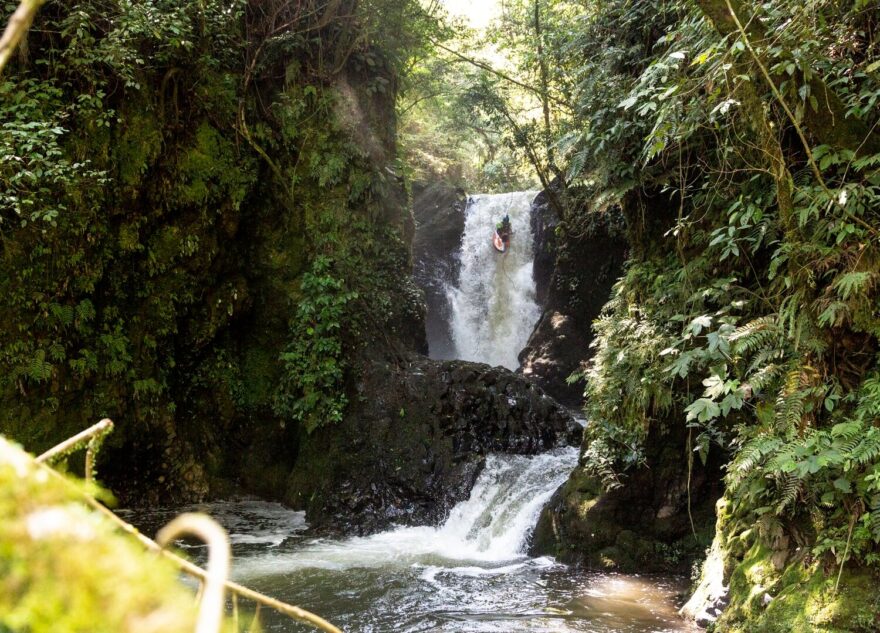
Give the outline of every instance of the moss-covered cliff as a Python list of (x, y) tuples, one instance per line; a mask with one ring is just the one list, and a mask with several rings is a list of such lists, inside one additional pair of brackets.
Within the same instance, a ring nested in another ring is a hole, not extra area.
[(423, 346), (421, 296), (409, 280), (411, 222), (396, 162), (394, 105), (399, 69), (419, 40), (420, 16), (410, 3), (310, 3), (109, 3), (49, 4), (41, 11), (24, 47), (0, 86), (4, 124), (0, 136), (3, 154), (15, 158), (0, 165), (0, 252), (4, 261), (0, 281), (1, 431), (37, 451), (107, 415), (119, 426), (103, 455), (105, 480), (130, 499), (179, 499), (203, 496), (214, 482), (240, 477), (249, 486), (269, 491), (292, 463), (301, 434), (340, 418), (358, 358), (382, 350)]

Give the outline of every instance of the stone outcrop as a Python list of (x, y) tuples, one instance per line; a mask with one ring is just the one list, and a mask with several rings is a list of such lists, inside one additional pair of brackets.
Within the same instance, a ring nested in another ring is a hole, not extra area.
[(287, 481), (285, 500), (295, 507), (306, 507), (308, 520), (315, 530), (363, 534), (378, 531), (392, 524), (436, 524), (443, 521), (453, 505), (467, 498), (489, 451), (532, 454), (578, 439), (581, 431), (568, 412), (531, 382), (503, 368), (460, 361), (436, 361), (413, 355), (400, 364), (376, 362), (364, 371), (355, 391), (361, 395), (342, 423), (322, 429), (305, 443), (298, 456), (296, 467)]
[[(532, 218), (532, 228), (535, 238), (535, 253), (534, 270), (537, 298), (543, 312), (526, 346), (519, 355), (522, 373), (564, 404), (579, 407), (582, 403), (582, 385), (568, 385), (566, 380), (588, 356), (592, 339), (591, 324), (609, 298), (612, 287), (621, 274), (626, 252), (622, 215), (616, 207), (591, 213), (575, 212), (575, 202), (568, 202), (567, 218), (561, 218), (548, 200), (546, 193), (542, 192), (535, 200)], [(574, 217), (587, 217), (587, 224), (575, 226), (572, 222)]]
[(451, 316), (446, 291), (447, 285), (457, 283), (459, 268), (459, 250), (464, 229), (467, 198), (463, 190), (445, 182), (413, 183), (413, 211), (416, 229), (412, 245), (414, 278), (419, 287), (424, 291), (427, 313), (425, 325), (430, 354), (435, 358), (452, 358), (455, 352), (449, 327)]
[(599, 480), (588, 475), (581, 464), (545, 507), (536, 528), (531, 550), (534, 555), (553, 554), (563, 561), (593, 568), (639, 573), (650, 572), (670, 572), (689, 573), (692, 562), (702, 557), (711, 541), (715, 502), (721, 494), (721, 456), (712, 452), (705, 467), (695, 453), (689, 467), (685, 431), (681, 425), (668, 425), (677, 432), (652, 431), (645, 442), (645, 464), (621, 476), (621, 486), (606, 492)]

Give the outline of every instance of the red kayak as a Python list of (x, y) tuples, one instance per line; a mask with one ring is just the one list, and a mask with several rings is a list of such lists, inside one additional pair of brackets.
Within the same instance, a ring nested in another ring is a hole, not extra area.
[(510, 240), (510, 236), (509, 234), (502, 237), (496, 229), (493, 238), (493, 244), (496, 250), (503, 253), (509, 248)]

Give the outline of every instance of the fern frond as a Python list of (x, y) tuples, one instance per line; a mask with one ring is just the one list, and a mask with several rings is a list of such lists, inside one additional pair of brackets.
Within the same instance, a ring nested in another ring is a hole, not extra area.
[(806, 404), (807, 392), (802, 388), (803, 380), (803, 370), (798, 367), (787, 372), (783, 386), (779, 393), (776, 403), (776, 422), (785, 427), (792, 427), (800, 425), (806, 410)]
[[(762, 367), (756, 367), (754, 362), (748, 375), (748, 381), (755, 392), (760, 392), (767, 386), (776, 380), (782, 373), (784, 367), (774, 363), (767, 364)], [(760, 359), (761, 363), (766, 362), (767, 357)], [(756, 363), (759, 361), (756, 358)]]
[(753, 439), (743, 446), (728, 469), (727, 482), (729, 490), (734, 491), (745, 480), (752, 475), (757, 468), (763, 464), (767, 457), (777, 452), (784, 443), (780, 437), (764, 435)]
[(863, 466), (875, 463), (880, 459), (880, 431), (875, 427), (870, 427), (861, 437), (859, 444), (851, 453), (852, 460)]
[(790, 474), (783, 474), (779, 476), (778, 493), (778, 502), (776, 508), (776, 515), (782, 515), (788, 507), (793, 505), (799, 494), (803, 481), (794, 475)]
[(736, 329), (730, 337), (730, 341), (734, 344), (734, 352), (741, 355), (750, 355), (772, 342), (779, 336), (780, 330), (777, 323), (777, 316), (773, 314), (757, 318)]

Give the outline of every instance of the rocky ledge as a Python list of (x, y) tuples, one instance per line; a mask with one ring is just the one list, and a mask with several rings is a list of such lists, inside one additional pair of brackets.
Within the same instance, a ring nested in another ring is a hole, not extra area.
[(455, 350), (449, 326), (452, 316), (447, 294), (447, 286), (457, 284), (460, 264), (459, 253), (465, 222), (465, 212), (467, 197), (463, 190), (445, 182), (413, 183), (413, 212), (416, 230), (412, 243), (413, 265), (413, 275), (416, 282), (424, 291), (426, 306), (425, 328), (432, 358), (454, 358)]
[(537, 298), (542, 308), (542, 314), (519, 358), (522, 373), (538, 384), (559, 401), (574, 408), (583, 405), (583, 387), (582, 383), (568, 384), (567, 379), (589, 357), (592, 338), (591, 326), (610, 296), (612, 287), (622, 273), (626, 252), (626, 244), (623, 235), (623, 218), (618, 207), (585, 213), (574, 201), (566, 200), (567, 218), (560, 218), (550, 203), (546, 192), (541, 192), (533, 204), (531, 221), (535, 240), (534, 272)]
[[(722, 456), (712, 452), (706, 465), (695, 457), (689, 467), (685, 428), (673, 426), (670, 420), (668, 432), (652, 431), (645, 442), (645, 463), (622, 476), (622, 485), (606, 491), (600, 480), (587, 473), (582, 462), (544, 508), (535, 531), (530, 553), (534, 555), (553, 555), (563, 561), (590, 568), (631, 573), (662, 572), (688, 573), (694, 561), (702, 559), (711, 541), (715, 501), (721, 494)], [(585, 439), (582, 456), (588, 447)]]
[(375, 362), (363, 371), (355, 390), (362, 395), (351, 407), (343, 423), (322, 429), (303, 442), (294, 469), (287, 481), (285, 500), (294, 507), (305, 507), (310, 524), (317, 532), (365, 534), (381, 531), (393, 524), (440, 524), (455, 504), (467, 498), (489, 452), (535, 454), (565, 443), (579, 442), (581, 430), (568, 411), (531, 382), (503, 368), (461, 361), (437, 361), (414, 355), (399, 363)]

